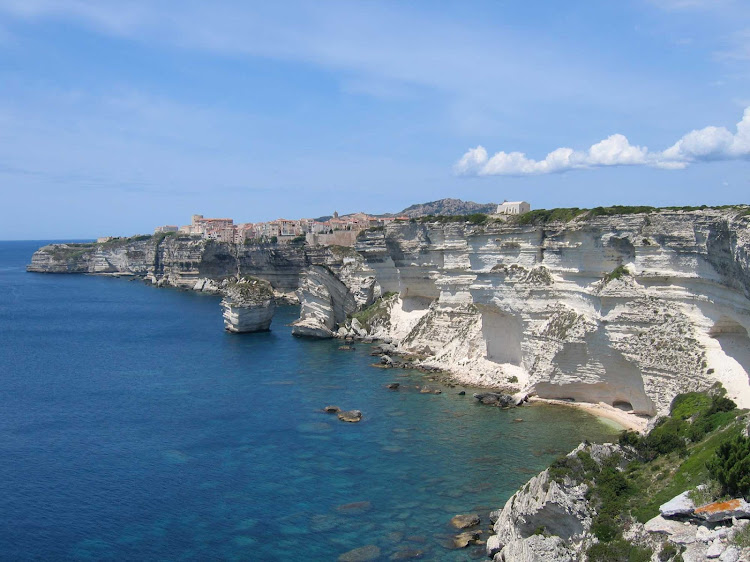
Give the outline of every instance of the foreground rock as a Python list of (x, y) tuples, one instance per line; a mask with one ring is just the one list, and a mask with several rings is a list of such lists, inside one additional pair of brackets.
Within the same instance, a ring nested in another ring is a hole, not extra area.
[(229, 283), (224, 288), (224, 297), (221, 302), (225, 327), (227, 331), (234, 333), (243, 333), (263, 331), (269, 330), (274, 315), (275, 307), (273, 289), (268, 281), (255, 278), (243, 278), (238, 281)]
[[(578, 560), (584, 542), (591, 527), (594, 512), (586, 497), (588, 485), (552, 479), (548, 469), (533, 478), (507, 501), (494, 524), (495, 535), (486, 542), (487, 553), (496, 560), (513, 561), (543, 561), (558, 562)], [(588, 452), (595, 461), (615, 453), (624, 454), (623, 450), (617, 445), (582, 445), (566, 456), (574, 459), (580, 450)], [(542, 529), (544, 536), (539, 534)]]

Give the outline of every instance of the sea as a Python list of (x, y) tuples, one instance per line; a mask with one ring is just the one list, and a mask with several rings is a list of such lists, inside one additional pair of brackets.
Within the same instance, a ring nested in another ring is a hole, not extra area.
[[(478, 404), (471, 396), (475, 389), (426, 381), (422, 372), (375, 368), (370, 345), (357, 344), (354, 351), (339, 350), (340, 342), (294, 338), (288, 325), (299, 315), (297, 306), (279, 306), (269, 333), (231, 334), (224, 331), (218, 297), (150, 286), (139, 280), (85, 275), (35, 274), (24, 271), (34, 251), (49, 241), (0, 241), (0, 560), (239, 560), (266, 561), (375, 559), (480, 560), (486, 557), (482, 545), (454, 551), (450, 518), (459, 513), (480, 512), (484, 539), (489, 535), (488, 511), (500, 508), (519, 486), (584, 439), (601, 442), (616, 438), (617, 429), (578, 409), (543, 404), (508, 410)], [(347, 424), (321, 410), (328, 404), (364, 412), (361, 423)], [(416, 388), (427, 383), (442, 394), (422, 394)], [(401, 383), (398, 391), (385, 388), (391, 382)]]

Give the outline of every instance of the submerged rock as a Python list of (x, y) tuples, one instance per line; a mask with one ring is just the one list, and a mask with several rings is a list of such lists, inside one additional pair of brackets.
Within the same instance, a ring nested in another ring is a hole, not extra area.
[(225, 296), (221, 302), (225, 327), (227, 331), (234, 333), (245, 333), (269, 330), (275, 309), (273, 290), (269, 282), (255, 278), (244, 278), (234, 282), (228, 283), (224, 289)]
[(337, 413), (341, 412), (341, 410), (338, 406), (332, 405), (328, 405), (323, 408), (323, 410), (327, 413)]
[(378, 559), (381, 554), (380, 548), (375, 545), (369, 545), (354, 549), (342, 554), (338, 558), (338, 562), (369, 562)]
[(367, 501), (360, 501), (341, 505), (336, 508), (338, 512), (350, 514), (357, 514), (366, 512), (371, 509), (371, 502)]

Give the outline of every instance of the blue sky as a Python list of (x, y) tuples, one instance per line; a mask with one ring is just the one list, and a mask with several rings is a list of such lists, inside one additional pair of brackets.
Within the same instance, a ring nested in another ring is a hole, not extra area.
[(618, 204), (684, 205), (750, 202), (750, 113), (742, 120), (750, 101), (750, 7), (745, 0), (702, 0), (422, 2), (245, 2), (86, 0), (0, 0), (0, 187), (4, 209), (0, 239), (57, 238), (146, 233), (158, 224), (185, 224), (192, 213), (254, 221), (360, 211), (393, 212), (411, 204), (450, 196), (478, 201), (529, 200), (534, 208)]

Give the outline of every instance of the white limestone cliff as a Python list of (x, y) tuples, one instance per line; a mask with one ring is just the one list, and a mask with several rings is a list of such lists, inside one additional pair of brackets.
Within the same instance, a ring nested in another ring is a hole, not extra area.
[(357, 303), (353, 295), (346, 286), (328, 267), (321, 265), (313, 265), (303, 273), (298, 293), (301, 303), (300, 318), (292, 324), (292, 334), (299, 336), (326, 338), (334, 337), (334, 332), (345, 322), (348, 315), (357, 310)]
[(221, 302), (225, 327), (228, 332), (241, 333), (265, 331), (269, 330), (275, 308), (273, 289), (268, 281), (255, 278), (243, 278), (237, 281), (226, 283), (223, 289), (224, 297)]
[(424, 363), (451, 371), (464, 383), (526, 390), (542, 397), (606, 404), (648, 416), (666, 411), (672, 398), (682, 391), (704, 389), (720, 381), (739, 406), (750, 407), (750, 337), (750, 217), (741, 209), (688, 211), (663, 211), (628, 215), (583, 217), (569, 222), (537, 226), (499, 223), (478, 226), (466, 223), (393, 223), (383, 231), (365, 232), (356, 247), (377, 282), (376, 293), (397, 292), (398, 298), (388, 304), (388, 320), (373, 328), (372, 335), (392, 338), (402, 351), (424, 357)]

